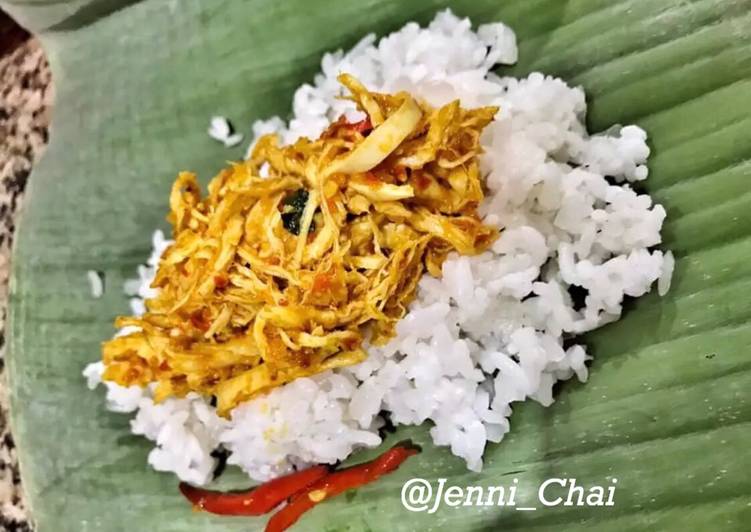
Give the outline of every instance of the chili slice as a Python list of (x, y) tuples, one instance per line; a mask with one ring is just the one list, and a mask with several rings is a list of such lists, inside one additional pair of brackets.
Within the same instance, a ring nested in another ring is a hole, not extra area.
[(283, 532), (291, 526), (307, 511), (323, 500), (336, 496), (346, 491), (377, 480), (383, 475), (393, 472), (409, 457), (417, 453), (417, 449), (409, 447), (396, 446), (369, 462), (331, 473), (315, 482), (294, 496), (288, 504), (271, 517), (266, 527), (265, 532)]
[(329, 470), (327, 466), (319, 465), (272, 480), (248, 491), (229, 493), (215, 491), (194, 487), (186, 483), (181, 483), (179, 487), (182, 494), (192, 503), (195, 508), (216, 514), (224, 515), (255, 516), (267, 513), (283, 501), (328, 475)]

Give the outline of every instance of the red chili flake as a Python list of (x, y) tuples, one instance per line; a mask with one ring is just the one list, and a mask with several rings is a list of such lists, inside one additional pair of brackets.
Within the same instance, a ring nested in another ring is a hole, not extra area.
[(227, 287), (229, 283), (229, 281), (228, 277), (224, 274), (219, 274), (214, 276), (214, 283), (217, 289), (221, 290)]
[(356, 338), (346, 338), (343, 343), (345, 347), (349, 350), (353, 350), (359, 347), (360, 346), (360, 342), (361, 341)]
[(337, 205), (335, 196), (330, 198), (326, 198), (326, 203), (328, 208), (330, 212), (335, 213), (337, 212)]
[(352, 129), (366, 136), (373, 130), (373, 126), (369, 117), (368, 117), (358, 122), (352, 123), (348, 126)]
[(414, 176), (415, 185), (418, 190), (423, 191), (428, 188), (431, 184), (431, 179), (421, 173), (419, 173)]
[(365, 172), (365, 181), (369, 186), (373, 187), (377, 187), (383, 184), (381, 179), (373, 172)]
[(312, 288), (313, 292), (324, 292), (328, 290), (331, 286), (331, 276), (325, 273), (321, 273), (314, 277), (313, 286)]
[(191, 313), (190, 318), (190, 323), (197, 329), (204, 331), (208, 330), (210, 326), (209, 318), (207, 309), (202, 308)]
[(406, 182), (409, 176), (408, 172), (406, 167), (398, 165), (394, 165), (391, 170), (391, 175), (394, 176), (397, 181), (398, 182), (402, 183)]

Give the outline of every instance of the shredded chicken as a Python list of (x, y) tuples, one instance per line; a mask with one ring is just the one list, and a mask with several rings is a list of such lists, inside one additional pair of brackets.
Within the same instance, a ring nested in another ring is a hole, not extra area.
[(478, 161), (480, 134), (499, 109), (493, 107), (464, 110), (456, 100), (436, 110), (404, 93), (389, 95), (370, 92), (352, 77), (343, 73), (339, 79), (368, 118), (354, 125), (339, 118), (316, 140), (302, 138), (291, 146), (280, 146), (276, 135), (260, 137), (250, 158), (223, 170), (208, 184), (208, 196), (203, 199), (195, 174), (181, 171), (171, 190), (169, 215), (175, 242), (164, 253), (153, 284), (159, 295), (146, 301), (146, 313), (139, 317), (118, 317), (116, 327), (137, 326), (139, 331), (103, 343), (104, 378), (126, 386), (156, 383), (155, 401), (194, 392), (216, 397), (219, 414), (226, 416), (236, 404), (299, 377), (359, 362), (365, 358), (364, 340), (379, 346), (395, 334), (395, 323), (405, 315), (423, 272), (440, 277), (442, 263), (450, 251), (472, 255), (484, 251), (497, 236), (497, 230), (482, 224), (475, 209), (483, 197)]

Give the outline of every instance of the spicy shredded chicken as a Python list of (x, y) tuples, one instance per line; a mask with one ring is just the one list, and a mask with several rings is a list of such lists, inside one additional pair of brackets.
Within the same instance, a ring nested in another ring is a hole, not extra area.
[(294, 145), (280, 146), (276, 135), (260, 137), (249, 159), (224, 169), (208, 184), (208, 195), (203, 198), (195, 174), (182, 171), (171, 189), (169, 215), (175, 242), (164, 252), (153, 285), (159, 295), (146, 301), (146, 313), (139, 317), (118, 317), (116, 327), (135, 326), (140, 330), (103, 343), (104, 378), (126, 386), (156, 383), (155, 401), (194, 392), (216, 397), (219, 414), (227, 415), (236, 404), (294, 379), (364, 360), (364, 339), (377, 346), (395, 335), (395, 323), (405, 315), (423, 272), (440, 277), (441, 266), (449, 251), (472, 255), (484, 251), (496, 237), (498, 231), (480, 222), (476, 209), (483, 196), (478, 161), (480, 133), (499, 110), (495, 107), (462, 109), (457, 101), (435, 109), (402, 92), (394, 95), (372, 93), (346, 73), (339, 78), (367, 119), (351, 124), (341, 117), (316, 140), (301, 138)]

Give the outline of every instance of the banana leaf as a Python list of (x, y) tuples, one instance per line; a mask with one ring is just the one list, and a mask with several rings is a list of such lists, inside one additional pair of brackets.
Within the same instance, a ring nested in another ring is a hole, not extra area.
[[(83, 365), (98, 356), (100, 342), (112, 333), (112, 317), (128, 309), (120, 287), (149, 252), (149, 232), (164, 225), (168, 188), (177, 169), (193, 169), (207, 179), (228, 160), (242, 157), (242, 148), (228, 150), (206, 138), (207, 119), (214, 113), (232, 117), (237, 125), (275, 114), (288, 115), (293, 89), (314, 76), (323, 51), (352, 46), (366, 32), (388, 33), (412, 19), (424, 23), (446, 5), (477, 23), (502, 20), (516, 29), (520, 45), (520, 63), (501, 72), (520, 75), (539, 69), (585, 87), (589, 98), (589, 131), (600, 131), (615, 123), (635, 123), (649, 131), (652, 154), (646, 190), (669, 211), (663, 241), (678, 257), (673, 288), (664, 299), (651, 294), (629, 305), (622, 320), (585, 337), (595, 357), (588, 384), (565, 383), (551, 409), (527, 402), (514, 409), (511, 434), (499, 445), (489, 445), (483, 473), (469, 473), (459, 459), (429, 443), (428, 427), (400, 429), (385, 444), (411, 437), (425, 450), (390, 477), (317, 507), (299, 522), (297, 530), (637, 530), (743, 530), (751, 518), (751, 172), (751, 0), (285, 0), (2, 0), (3, 8), (40, 37), (49, 55), (57, 93), (49, 150), (33, 172), (14, 255), (8, 361), (12, 398), (12, 421), (26, 489), (39, 532), (238, 530), (261, 529), (262, 518), (226, 518), (191, 512), (178, 493), (174, 477), (147, 469), (148, 443), (129, 433), (127, 416), (105, 412), (102, 395), (88, 392), (80, 376)], [(462, 486), (518, 485), (516, 505), (540, 507), (527, 512), (497, 506), (441, 508), (433, 514), (406, 511), (399, 500), (402, 483), (414, 477)], [(612, 507), (538, 506), (537, 488), (545, 479), (574, 478), (582, 486), (618, 484)], [(107, 290), (101, 299), (91, 299), (86, 270), (103, 271)], [(242, 476), (232, 471), (221, 480), (224, 487), (243, 486)], [(355, 461), (375, 455), (373, 451), (356, 455)]]

